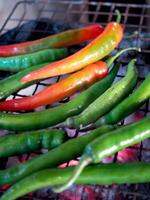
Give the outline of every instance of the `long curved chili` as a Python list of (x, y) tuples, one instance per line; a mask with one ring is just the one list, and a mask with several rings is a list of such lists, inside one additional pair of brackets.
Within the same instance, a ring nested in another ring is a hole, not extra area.
[(48, 87), (47, 87), (38, 93), (32, 96), (16, 99), (9, 100), (1, 102), (0, 103), (0, 110), (3, 111), (14, 111), (27, 110), (31, 110), (37, 107), (49, 104), (51, 104), (71, 95), (76, 92), (80, 90), (84, 87), (87, 87), (95, 82), (100, 79), (101, 79), (107, 75), (108, 69), (108, 68), (105, 62), (101, 61), (94, 63), (81, 70), (58, 82)]
[[(150, 163), (139, 162), (136, 163), (118, 163), (95, 165), (86, 167), (80, 175), (75, 182), (75, 184), (79, 185), (80, 184), (84, 185), (85, 184), (98, 184), (102, 185), (107, 184), (107, 185), (112, 184), (120, 184), (139, 183), (143, 183), (150, 182)], [(74, 169), (74, 167), (68, 167), (62, 169), (58, 168), (54, 169), (48, 169), (37, 172), (21, 180), (15, 184), (9, 189), (5, 192), (1, 198), (1, 200), (13, 200), (18, 198), (33, 191), (47, 187), (51, 187), (59, 185), (65, 183), (72, 173)]]
[[(22, 89), (36, 82), (36, 81), (25, 83), (20, 82), (20, 79), (24, 76), (30, 72), (38, 69), (42, 67), (43, 66), (45, 66), (49, 63), (43, 63), (43, 64), (35, 66), (33, 66), (27, 69), (21, 71), (6, 78), (0, 81), (0, 86), (1, 84), (0, 91), (0, 99), (3, 99), (7, 97), (13, 93), (19, 91), (17, 90)], [(123, 53), (126, 51), (133, 50), (138, 50), (140, 49), (132, 48), (126, 48), (128, 49), (124, 49), (118, 52), (113, 56), (110, 57), (106, 60), (105, 61), (108, 66), (112, 66), (111, 65), (114, 61), (118, 57)], [(109, 84), (109, 81), (108, 82)]]
[(111, 52), (114, 48), (118, 46), (123, 37), (123, 30), (120, 24), (116, 22), (110, 22), (105, 29), (102, 34), (101, 34), (95, 39), (85, 47), (74, 54), (60, 61), (51, 64), (46, 66), (39, 70), (30, 73), (21, 79), (21, 82), (27, 82), (38, 79), (42, 79), (46, 78), (60, 75), (76, 71), (84, 67), (89, 64), (93, 63), (103, 58)]
[[(10, 100), (2, 102), (0, 102), (0, 110), (10, 111), (31, 110), (39, 106), (40, 106), (53, 103), (62, 99), (70, 95), (78, 90), (84, 86), (91, 84), (104, 76), (105, 76), (108, 69), (117, 58), (123, 53), (130, 50), (139, 50), (139, 49), (132, 47), (133, 48), (128, 48), (121, 50), (114, 55), (115, 56), (111, 56), (104, 62), (100, 61), (94, 64), (92, 64), (80, 71), (61, 81), (60, 82), (48, 87), (37, 94), (33, 96), (17, 99)], [(26, 85), (26, 83), (22, 83), (21, 84)]]
[(112, 126), (104, 126), (87, 133), (86, 135), (72, 139), (71, 139), (59, 146), (44, 154), (27, 161), (23, 163), (4, 170), (0, 170), (0, 185), (9, 184), (14, 183), (23, 178), (35, 172), (49, 167), (53, 167), (59, 165), (77, 157), (81, 155), (86, 145), (91, 141), (97, 137), (106, 133), (114, 129), (114, 127)]
[[(0, 110), (10, 111), (31, 110), (39, 106), (40, 106), (53, 103), (62, 99), (68, 96), (69, 96), (82, 88), (83, 86), (87, 86), (94, 83), (95, 82), (99, 79), (104, 77), (108, 71), (108, 67), (110, 67), (115, 60), (116, 59), (123, 53), (130, 50), (137, 50), (139, 49), (132, 47), (134, 48), (128, 48), (121, 50), (118, 52), (113, 56), (111, 56), (107, 59), (106, 59), (105, 63), (101, 61), (91, 64), (87, 67), (80, 71), (75, 73), (67, 78), (61, 81), (60, 82), (46, 88), (40, 92), (35, 95), (30, 97), (26, 97), (18, 99), (8, 100), (9, 101), (0, 102)], [(21, 84), (26, 85), (26, 83), (21, 83)]]
[(138, 88), (128, 97), (121, 102), (109, 112), (104, 116), (101, 119), (97, 120), (94, 126), (98, 127), (99, 126), (103, 124), (114, 124), (120, 121), (129, 115), (134, 112), (147, 101), (150, 97), (150, 74), (149, 74)]
[(61, 48), (63, 49), (48, 49), (40, 51), (33, 53), (22, 55), (10, 57), (4, 58), (0, 58), (0, 70), (6, 71), (17, 72), (30, 67), (36, 65), (43, 63), (56, 61), (61, 59), (67, 56), (68, 56), (68, 50), (65, 48)]
[[(22, 71), (12, 75), (0, 81), (0, 86), (1, 84), (0, 91), (0, 99), (6, 98), (7, 97), (11, 94), (18, 91), (20, 89), (22, 89), (38, 81), (38, 80), (36, 81), (25, 83), (20, 82), (19, 80), (24, 76), (30, 72), (38, 69), (42, 67), (43, 66), (45, 66), (49, 63), (43, 63), (43, 64), (35, 66), (33, 66), (27, 69), (23, 70)], [(139, 49), (132, 47), (133, 48), (128, 48), (121, 50), (118, 52), (113, 56), (111, 56), (107, 59), (105, 61), (108, 66), (112, 66), (111, 65), (120, 55), (126, 51), (133, 50), (139, 50)], [(109, 81), (108, 82), (109, 84)]]
[(36, 81), (25, 83), (21, 83), (20, 80), (22, 77), (30, 72), (40, 68), (48, 64), (49, 63), (42, 63), (42, 64), (34, 66), (32, 66), (17, 73), (9, 76), (4, 79), (0, 80), (0, 100), (5, 98), (21, 89), (25, 88), (31, 85), (36, 82)]
[(52, 48), (56, 48), (67, 47), (72, 45), (79, 44), (88, 40), (94, 39), (96, 37), (102, 33), (104, 29), (101, 25), (97, 24), (92, 24), (94, 25), (91, 25), (83, 27), (65, 31), (57, 34), (51, 35), (47, 37), (40, 39), (32, 41), (30, 41), (22, 43), (0, 46), (0, 56), (3, 57), (13, 56), (23, 54), (32, 53), (40, 50)]
[(28, 132), (16, 134), (7, 135), (0, 137), (0, 158), (23, 154), (26, 153), (30, 153), (42, 148), (49, 149), (49, 150), (55, 148), (65, 142), (68, 138), (66, 135), (66, 133), (64, 131), (55, 129), (50, 129), (52, 130), (40, 130), (38, 131)]
[(107, 89), (109, 88), (115, 78), (118, 71), (120, 65), (116, 65), (105, 78), (99, 81), (93, 85), (89, 88), (82, 92), (80, 94), (70, 101), (59, 106), (49, 109), (43, 111), (27, 113), (23, 114), (19, 114), (0, 113), (0, 129), (4, 129), (17, 131), (17, 130), (21, 131), (25, 131), (41, 129), (56, 125), (57, 124), (62, 122), (68, 118), (69, 117), (78, 114), (82, 111), (92, 102)]
[(93, 102), (84, 110), (78, 115), (68, 118), (64, 124), (65, 125), (71, 128), (83, 128), (83, 127), (88, 125), (93, 122), (95, 122), (98, 118), (106, 113), (121, 101), (134, 87), (137, 81), (138, 75), (135, 65), (135, 61), (137, 60), (133, 59), (128, 65), (128, 68), (126, 76), (119, 81), (113, 85), (107, 90), (99, 97)]
[(147, 117), (142, 120), (135, 123), (124, 126), (108, 133), (100, 137), (98, 137), (88, 144), (85, 148), (82, 156), (80, 160), (78, 165), (67, 182), (61, 186), (55, 189), (55, 192), (61, 192), (63, 191), (72, 185), (85, 167), (86, 166), (92, 163), (99, 163), (103, 159), (125, 148), (138, 143), (145, 139), (150, 137), (150, 117)]

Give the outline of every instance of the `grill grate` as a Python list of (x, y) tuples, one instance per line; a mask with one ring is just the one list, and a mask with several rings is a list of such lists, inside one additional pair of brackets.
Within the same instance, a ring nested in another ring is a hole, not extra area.
[[(115, 20), (116, 16), (114, 12), (115, 9), (120, 9), (122, 16), (122, 20), (121, 22), (127, 35), (129, 35), (134, 31), (138, 31), (138, 34), (132, 36), (122, 42), (119, 48), (134, 46), (141, 47), (142, 51), (138, 56), (137, 66), (140, 73), (139, 78), (139, 83), (143, 80), (145, 76), (150, 70), (150, 64), (148, 58), (150, 51), (150, 33), (149, 35), (150, 27), (150, 5), (142, 4), (141, 5), (135, 4), (129, 4), (87, 1), (85, 0), (80, 1), (64, 0), (48, 0), (42, 1), (38, 0), (36, 1), (24, 0), (26, 1), (21, 1), (16, 4), (10, 13), (0, 29), (1, 36), (0, 41), (1, 44), (5, 44), (35, 39), (54, 33), (71, 28), (90, 23), (99, 22), (103, 25), (105, 25), (110, 21)], [(96, 185), (92, 186), (88, 186), (88, 191), (86, 186), (73, 186), (69, 191), (73, 193), (74, 199), (90, 199), (91, 195), (93, 195), (91, 199), (99, 199), (108, 200), (119, 199), (123, 200), (132, 199), (137, 200), (142, 199), (146, 200), (150, 199), (150, 184), (124, 184), (118, 186), (114, 185), (108, 186), (100, 186)], [(129, 149), (137, 152), (137, 160), (142, 161), (150, 162), (150, 152), (149, 139), (137, 146), (131, 147)], [(42, 81), (27, 89), (14, 94), (10, 98), (17, 98), (35, 94), (40, 90), (50, 84), (46, 81)], [(21, 199), (35, 200), (46, 199), (68, 199), (64, 193), (58, 195), (54, 194), (48, 189), (41, 198), (41, 192), (35, 192), (32, 197), (28, 195)], [(150, 115), (150, 104), (148, 100), (143, 107), (142, 106), (136, 114), (130, 116), (120, 123), (122, 124), (127, 123), (138, 117)], [(34, 16), (30, 17), (29, 12), (33, 10), (35, 6), (39, 10)], [(124, 76), (125, 68), (122, 68), (117, 75), (119, 79)], [(116, 162), (119, 156), (117, 153), (116, 155), (111, 158), (111, 163), (112, 162)], [(126, 66), (128, 59), (124, 58), (120, 61)], [(51, 79), (51, 83), (58, 81), (61, 77), (56, 78), (58, 79)], [(0, 78), (9, 75), (1, 72)], [(76, 137), (81, 133), (76, 130), (74, 137)], [(69, 97), (58, 103), (63, 103), (69, 100)], [(16, 15), (17, 11), (23, 9), (19, 16)], [(10, 30), (10, 26), (14, 27), (16, 29)], [(50, 106), (42, 107), (42, 109), (49, 108)], [(107, 163), (110, 160), (106, 160)], [(0, 191), (1, 194), (4, 191)], [(78, 195), (78, 190), (80, 191)]]

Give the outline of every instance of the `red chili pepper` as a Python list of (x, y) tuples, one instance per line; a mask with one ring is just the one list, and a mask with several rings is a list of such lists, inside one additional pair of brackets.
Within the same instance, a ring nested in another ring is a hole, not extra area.
[(79, 44), (88, 40), (94, 39), (96, 37), (100, 34), (101, 34), (104, 29), (103, 27), (98, 24), (93, 24), (95, 25), (91, 25), (84, 27), (80, 28), (66, 31), (56, 34), (40, 39), (33, 41), (9, 45), (4, 46), (0, 46), (0, 55), (1, 57), (5, 57), (23, 54), (30, 53), (44, 49), (51, 48), (56, 48), (65, 47), (77, 44)]
[(1, 102), (0, 103), (0, 110), (11, 111), (30, 110), (36, 108), (36, 107), (56, 102), (74, 93), (84, 87), (92, 84), (101, 78), (102, 78), (106, 75), (108, 71), (108, 67), (105, 62), (99, 61), (99, 62), (89, 65), (85, 68), (84, 69), (73, 74), (59, 82), (50, 86), (33, 96), (19, 99), (14, 99)]
[(85, 47), (74, 54), (66, 58), (48, 65), (38, 70), (32, 72), (27, 75), (21, 79), (21, 82), (28, 82), (33, 80), (42, 79), (55, 76), (72, 72), (76, 71), (84, 67), (89, 64), (93, 63), (103, 58), (107, 55), (116, 47), (117, 47), (123, 36), (123, 30), (120, 24), (116, 22), (110, 22), (105, 29), (101, 35), (100, 35)]

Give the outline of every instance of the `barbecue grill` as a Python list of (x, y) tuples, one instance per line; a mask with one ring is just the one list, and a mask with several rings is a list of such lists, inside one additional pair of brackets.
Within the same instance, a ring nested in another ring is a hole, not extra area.
[[(122, 16), (121, 22), (124, 28), (125, 34), (125, 38), (118, 48), (123, 48), (133, 46), (139, 47), (143, 50), (136, 55), (137, 59), (137, 65), (139, 72), (138, 84), (141, 82), (150, 70), (150, 62), (148, 58), (150, 55), (150, 4), (131, 4), (88, 1), (59, 0), (37, 1), (27, 0), (25, 1), (19, 1), (14, 7), (3, 24), (0, 28), (0, 45), (8, 44), (36, 39), (55, 33), (72, 28), (79, 27), (86, 24), (97, 22), (105, 26), (109, 22), (116, 19), (115, 9), (119, 9)], [(79, 186), (74, 186), (69, 190), (60, 194), (53, 194), (50, 188), (41, 191), (37, 191), (31, 194), (21, 198), (22, 199), (34, 200), (49, 199), (74, 199), (69, 197), (69, 195), (77, 199), (83, 199), (122, 200), (132, 199), (133, 200), (146, 200), (150, 199), (150, 184), (144, 183), (146, 184), (128, 184), (104, 186), (97, 185)], [(10, 96), (9, 98), (18, 98), (34, 94), (48, 85), (60, 80), (62, 78), (60, 77), (47, 81), (42, 81), (27, 89), (22, 90)], [(137, 146), (128, 148), (138, 153), (136, 159), (140, 162), (143, 161), (150, 162), (150, 140), (145, 140)], [(150, 115), (150, 104), (148, 100), (138, 111), (121, 122), (121, 125), (128, 123), (139, 117)], [(131, 57), (136, 56), (130, 53), (127, 55), (123, 56), (120, 61), (123, 65), (117, 76), (117, 79), (121, 79), (124, 75), (126, 67), (125, 67)], [(30, 18), (28, 14), (38, 3), (38, 10), (35, 19)], [(6, 159), (1, 159), (0, 162), (1, 168), (6, 168), (6, 164), (10, 163), (10, 161)], [(75, 46), (70, 48), (71, 53), (77, 49), (85, 45), (84, 44), (80, 46)], [(4, 78), (10, 74), (2, 71), (0, 74), (0, 78)], [(117, 162), (118, 154), (116, 154), (112, 157), (110, 162)], [(80, 130), (75, 130), (73, 136), (76, 137), (80, 134)], [(16, 17), (16, 12), (21, 8), (24, 11), (19, 14), (21, 15)], [(57, 104), (62, 104), (70, 99), (66, 98)], [(35, 156), (42, 152), (36, 152), (35, 154), (29, 155), (29, 157)], [(46, 109), (50, 107), (49, 105), (39, 109)], [(12, 22), (15, 28), (9, 28)], [(4, 193), (4, 189), (0, 189), (0, 194)], [(67, 128), (68, 134), (70, 134), (69, 130)], [(131, 34), (136, 31), (136, 34)], [(67, 162), (66, 166), (70, 164)], [(109, 160), (105, 161), (109, 163)]]

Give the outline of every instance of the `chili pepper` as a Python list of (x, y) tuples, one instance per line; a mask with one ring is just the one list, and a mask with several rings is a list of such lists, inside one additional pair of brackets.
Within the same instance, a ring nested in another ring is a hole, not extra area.
[(107, 64), (106, 66), (105, 62), (100, 61), (93, 64), (88, 65), (88, 66), (80, 71), (79, 71), (60, 81), (48, 87), (47, 87), (38, 93), (32, 96), (17, 99), (13, 99), (1, 102), (0, 103), (0, 110), (14, 111), (27, 110), (31, 110), (37, 107), (49, 104), (51, 104), (71, 95), (76, 92), (80, 90), (84, 87), (86, 87), (90, 85), (100, 79), (101, 79), (107, 75), (108, 69)]
[(8, 45), (4, 46), (0, 46), (0, 55), (1, 57), (5, 57), (23, 54), (30, 53), (32, 53), (40, 50), (52, 48), (56, 48), (67, 47), (72, 45), (79, 44), (88, 40), (92, 39), (96, 37), (103, 32), (103, 27), (98, 24), (94, 24), (92, 25), (87, 26), (80, 28), (78, 28), (70, 30), (65, 31), (57, 34), (51, 35), (47, 37), (33, 41), (30, 41), (22, 43)]
[(105, 76), (108, 70), (108, 67), (111, 66), (115, 59), (117, 58), (123, 53), (130, 50), (137, 50), (137, 48), (128, 48), (120, 51), (113, 56), (110, 57), (106, 60), (107, 66), (104, 62), (100, 61), (93, 64), (91, 64), (82, 70), (78, 72), (77, 72), (65, 79), (61, 81), (60, 82), (46, 88), (40, 92), (34, 95), (34, 96), (17, 99), (7, 100), (9, 101), (0, 102), (0, 110), (11, 111), (30, 110), (40, 106), (53, 103), (58, 101), (68, 96), (69, 96), (79, 90), (84, 86), (90, 85), (91, 84), (101, 78)]
[(74, 54), (62, 60), (46, 66), (39, 70), (30, 73), (21, 79), (21, 82), (27, 82), (38, 79), (43, 79), (49, 77), (51, 77), (68, 73), (76, 71), (84, 67), (89, 64), (93, 63), (103, 58), (111, 52), (114, 48), (118, 46), (118, 45), (122, 39), (123, 35), (123, 30), (120, 24), (116, 22), (110, 22), (105, 29), (101, 35), (100, 35), (85, 47)]
[[(19, 90), (20, 89), (24, 88), (32, 84), (34, 82), (23, 83), (19, 81), (21, 78), (30, 72), (40, 68), (43, 66), (45, 66), (47, 63), (36, 66), (33, 66), (27, 69), (23, 70), (20, 72), (0, 81), (0, 86), (1, 84), (0, 91), (0, 99), (6, 98), (7, 97), (11, 94)], [(108, 66), (112, 66), (111, 65), (114, 61), (118, 57), (123, 53), (126, 51), (133, 50), (139, 50), (135, 48), (128, 48), (120, 51), (113, 56), (110, 57), (105, 61)]]
[(33, 53), (22, 55), (10, 57), (4, 58), (0, 58), (0, 70), (6, 71), (10, 71), (15, 72), (22, 70), (34, 65), (40, 64), (45, 62), (54, 61), (61, 59), (67, 56), (68, 54), (68, 50), (65, 48), (61, 49), (48, 49), (40, 51)]
[[(123, 164), (119, 163), (115, 163), (104, 165), (95, 165), (86, 167), (77, 179), (75, 183), (78, 184), (102, 184), (100, 185), (107, 184), (112, 184), (135, 183), (141, 183), (150, 182), (150, 163), (138, 162), (140, 163), (127, 163)], [(22, 196), (28, 193), (45, 187), (56, 186), (65, 183), (72, 173), (74, 169), (74, 167), (67, 167), (69, 168), (59, 169), (60, 168), (54, 169), (48, 169), (37, 172), (21, 180), (15, 184), (7, 191), (4, 194), (1, 198), (1, 200), (13, 200)]]
[(19, 81), (20, 79), (21, 78), (26, 74), (37, 69), (41, 68), (41, 67), (46, 65), (48, 63), (42, 63), (44, 64), (36, 65), (37, 66), (32, 66), (17, 73), (7, 77), (7, 78), (1, 80), (0, 83), (0, 99), (3, 99), (7, 97), (13, 93), (19, 91), (17, 90), (25, 88), (32, 84), (36, 82), (37, 81), (33, 82), (29, 82), (26, 84), (27, 83), (22, 83)]
[(103, 124), (114, 124), (120, 121), (126, 117), (127, 116), (134, 112), (150, 98), (150, 73), (145, 80), (143, 82), (137, 89), (137, 90), (132, 93), (134, 94), (132, 94), (120, 103), (120, 104), (113, 108), (113, 109), (100, 119), (98, 120), (97, 121), (94, 126), (99, 126)]
[(107, 90), (99, 97), (93, 102), (84, 110), (78, 115), (68, 118), (64, 124), (65, 125), (71, 128), (81, 128), (95, 121), (101, 116), (106, 113), (122, 100), (134, 87), (137, 81), (138, 74), (136, 69), (135, 66), (135, 61), (137, 60), (133, 59), (128, 65), (128, 68), (126, 76), (116, 83), (111, 87)]
[[(1, 84), (0, 91), (0, 99), (6, 98), (7, 97), (11, 94), (30, 85), (34, 83), (34, 82), (23, 83), (19, 81), (21, 78), (30, 72), (40, 68), (43, 66), (47, 65), (49, 63), (45, 63), (40, 65), (30, 67), (30, 68), (23, 70), (0, 81), (0, 86)], [(128, 48), (120, 51), (113, 56), (110, 57), (105, 61), (108, 66), (112, 66), (111, 65), (114, 61), (118, 57), (123, 53), (126, 51), (131, 50), (136, 50), (136, 48)], [(105, 82), (104, 86), (106, 84)]]
[(114, 129), (114, 127), (110, 126), (105, 126), (94, 130), (83, 136), (72, 139), (68, 141), (46, 153), (23, 163), (4, 170), (0, 170), (0, 185), (9, 184), (13, 183), (23, 178), (24, 177), (29, 175), (37, 171), (44, 169), (44, 168), (56, 166), (63, 163), (75, 158), (80, 155), (83, 151), (85, 146), (92, 140), (99, 136), (104, 134), (109, 131)]
[(0, 157), (8, 157), (10, 156), (17, 155), (25, 153), (29, 153), (41, 148), (52, 149), (58, 146), (64, 142), (68, 139), (64, 131), (59, 130), (55, 130), (51, 129), (52, 130), (43, 130), (31, 132), (22, 133), (13, 135), (6, 135), (2, 137), (0, 137)]
[(23, 114), (19, 114), (0, 113), (0, 129), (4, 129), (17, 131), (17, 130), (21, 131), (25, 131), (41, 129), (49, 127), (57, 124), (62, 122), (69, 117), (78, 114), (83, 110), (93, 101), (100, 95), (108, 88), (109, 88), (113, 81), (118, 71), (120, 65), (116, 65), (111, 71), (108, 75), (108, 76), (96, 83), (73, 99), (71, 101), (59, 106), (49, 109), (43, 111), (27, 113)]
[(78, 165), (67, 182), (61, 186), (55, 189), (55, 192), (61, 192), (63, 191), (72, 185), (85, 167), (86, 166), (92, 163), (99, 163), (103, 159), (127, 147), (138, 143), (145, 139), (150, 137), (150, 117), (148, 117), (138, 122), (124, 126), (108, 133), (100, 137), (98, 137), (88, 144), (85, 148), (82, 156), (80, 160)]

